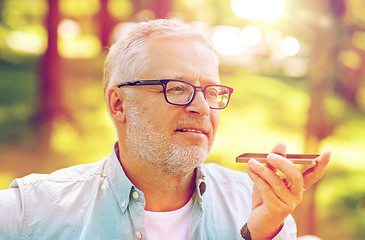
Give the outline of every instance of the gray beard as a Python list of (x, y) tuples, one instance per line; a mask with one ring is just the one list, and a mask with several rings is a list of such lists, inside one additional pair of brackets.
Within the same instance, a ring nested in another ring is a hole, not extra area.
[(154, 129), (148, 122), (148, 121), (144, 116), (132, 103), (128, 107), (128, 113), (127, 136), (126, 143), (133, 157), (137, 160), (148, 166), (152, 166), (157, 169), (159, 169), (162, 173), (181, 174), (186, 174), (194, 170), (198, 166), (204, 162), (209, 152), (209, 149), (204, 149), (198, 146), (190, 146), (184, 147), (175, 143), (165, 135), (158, 132), (158, 129)]

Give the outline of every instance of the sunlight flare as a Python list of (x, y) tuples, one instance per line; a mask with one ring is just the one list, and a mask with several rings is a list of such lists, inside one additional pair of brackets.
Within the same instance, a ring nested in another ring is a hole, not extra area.
[(248, 26), (244, 28), (241, 35), (242, 39), (243, 42), (248, 46), (254, 46), (258, 44), (261, 40), (261, 32), (257, 27), (253, 26)]
[(288, 36), (290, 37), (285, 37), (281, 42), (280, 48), (282, 52), (285, 56), (294, 56), (298, 53), (300, 49), (300, 45), (298, 40), (296, 38), (292, 37)]
[(274, 21), (280, 18), (284, 11), (285, 7), (284, 0), (231, 0), (231, 8), (235, 15), (241, 18), (245, 18), (254, 20), (267, 21)]
[(243, 45), (241, 41), (241, 29), (234, 27), (223, 26), (219, 26), (217, 27), (216, 27), (212, 37), (212, 44), (214, 48), (215, 48), (217, 52), (223, 55), (236, 55), (243, 51)]

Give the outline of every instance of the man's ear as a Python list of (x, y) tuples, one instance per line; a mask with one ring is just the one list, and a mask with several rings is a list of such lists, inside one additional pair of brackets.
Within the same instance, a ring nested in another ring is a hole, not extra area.
[(125, 121), (124, 96), (125, 97), (123, 93), (119, 88), (114, 86), (109, 89), (107, 93), (107, 102), (109, 110), (111, 116), (114, 120), (115, 122), (124, 123)]

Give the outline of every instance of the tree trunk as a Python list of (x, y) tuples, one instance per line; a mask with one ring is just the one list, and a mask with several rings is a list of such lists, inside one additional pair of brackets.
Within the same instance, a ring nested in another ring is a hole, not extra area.
[[(320, 149), (320, 144), (322, 140), (329, 136), (332, 132), (334, 127), (333, 123), (329, 121), (324, 104), (326, 97), (328, 97), (333, 90), (334, 47), (334, 29), (335, 21), (331, 21), (331, 26), (320, 26), (315, 24), (312, 28), (315, 33), (315, 38), (313, 46), (313, 53), (311, 58), (312, 62), (309, 78), (309, 93), (311, 102), (309, 106), (305, 140), (304, 152), (309, 153), (318, 153)], [(313, 184), (304, 194), (302, 203), (296, 210), (294, 214), (298, 227), (298, 235), (304, 235), (308, 234), (313, 235), (317, 235), (317, 229), (316, 204), (315, 197), (317, 186), (317, 184)]]
[(51, 126), (52, 120), (58, 115), (64, 114), (64, 109), (61, 97), (61, 76), (60, 57), (57, 46), (57, 29), (59, 21), (59, 4), (58, 0), (48, 0), (49, 10), (46, 17), (46, 21), (45, 25), (48, 33), (48, 46), (41, 63), (40, 90), (40, 94), (38, 116), (42, 144), (48, 144), (50, 136)]
[(100, 0), (100, 4), (99, 21), (99, 34), (102, 46), (105, 49), (109, 47), (109, 38), (113, 30), (114, 26), (114, 24), (111, 17), (107, 7), (107, 4), (108, 0)]

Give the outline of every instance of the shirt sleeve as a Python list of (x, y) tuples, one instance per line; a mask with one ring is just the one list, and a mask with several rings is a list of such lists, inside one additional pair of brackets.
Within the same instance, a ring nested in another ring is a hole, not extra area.
[(0, 239), (20, 239), (20, 232), (22, 228), (23, 218), (24, 220), (23, 213), (23, 209), (20, 192), (18, 188), (10, 188), (12, 189), (0, 190)]
[(294, 218), (290, 215), (285, 219), (283, 228), (281, 230), (273, 239), (274, 240), (296, 240), (297, 238), (297, 229), (296, 224)]

